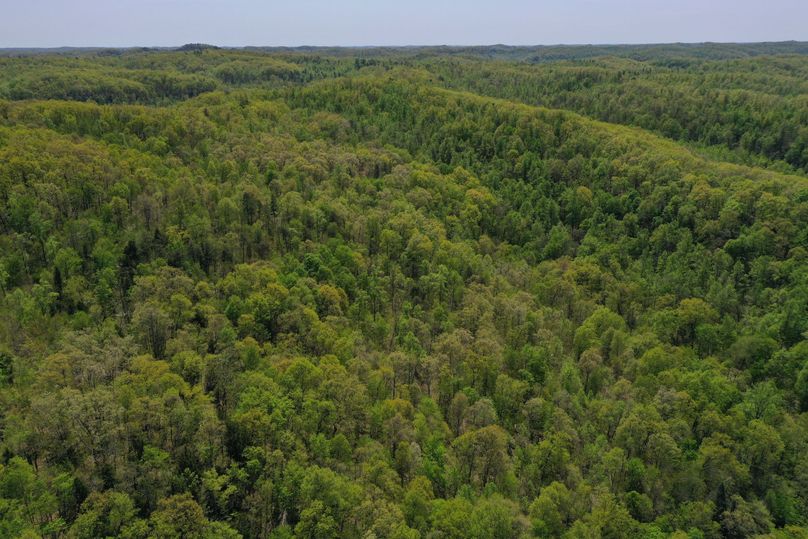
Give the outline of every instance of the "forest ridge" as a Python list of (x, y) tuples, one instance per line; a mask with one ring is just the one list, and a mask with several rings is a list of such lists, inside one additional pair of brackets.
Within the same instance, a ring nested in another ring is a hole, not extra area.
[(7, 50), (0, 52), (0, 537), (51, 538), (528, 538), (805, 538), (808, 527), (808, 43), (620, 46), (225, 49), (196, 44), (174, 49)]

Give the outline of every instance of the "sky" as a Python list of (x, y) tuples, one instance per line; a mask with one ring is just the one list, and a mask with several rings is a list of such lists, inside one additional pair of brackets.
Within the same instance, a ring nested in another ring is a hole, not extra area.
[(328, 45), (353, 46), (390, 45), (483, 45), (500, 43), (513, 45), (701, 42), (808, 41), (808, 0), (403, 0), (399, 1), (369, 0), (0, 0), (0, 47), (122, 46), (173, 46), (197, 42), (225, 46), (271, 46)]

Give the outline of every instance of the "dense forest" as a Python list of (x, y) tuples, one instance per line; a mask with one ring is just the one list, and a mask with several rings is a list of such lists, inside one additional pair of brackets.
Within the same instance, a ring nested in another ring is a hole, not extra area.
[(618, 47), (228, 50), (193, 44), (174, 50), (10, 51), (0, 57), (0, 537), (49, 538), (564, 538), (799, 539), (808, 532), (808, 44), (622, 46)]

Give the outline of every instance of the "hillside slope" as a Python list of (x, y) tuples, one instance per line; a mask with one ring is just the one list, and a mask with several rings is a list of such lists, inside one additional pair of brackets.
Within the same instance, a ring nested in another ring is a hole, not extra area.
[(92, 537), (674, 537), (801, 537), (808, 513), (808, 179), (718, 162), (639, 129), (603, 124), (577, 115), (435, 88), (424, 71), (396, 70), (377, 74), (271, 88), (230, 89), (152, 106), (27, 100), (0, 103), (0, 504), (0, 535)]

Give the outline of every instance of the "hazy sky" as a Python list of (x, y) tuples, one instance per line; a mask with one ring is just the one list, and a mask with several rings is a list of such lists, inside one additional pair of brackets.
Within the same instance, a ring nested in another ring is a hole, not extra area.
[(222, 45), (369, 45), (621, 43), (808, 40), (808, 0), (468, 0), (464, 1), (432, 0), (381, 1), (377, 0), (0, 0), (0, 47), (103, 46), (172, 46), (194, 41)]

